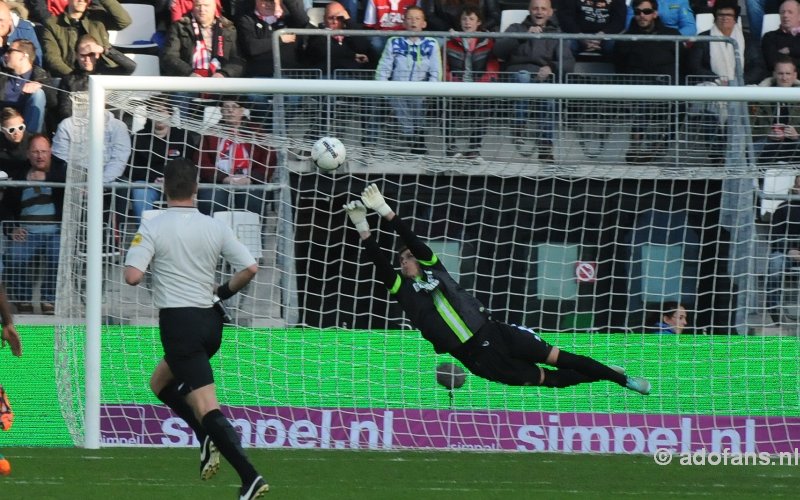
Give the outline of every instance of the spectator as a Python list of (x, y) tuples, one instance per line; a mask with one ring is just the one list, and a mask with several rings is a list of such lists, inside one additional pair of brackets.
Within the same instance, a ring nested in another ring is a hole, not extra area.
[[(776, 323), (780, 323), (782, 318), (781, 307), (781, 297), (784, 287), (783, 280), (786, 273), (800, 266), (800, 201), (790, 199), (780, 204), (772, 215), (770, 236), (771, 244), (768, 268), (766, 298), (766, 306), (772, 320)], [(791, 191), (792, 195), (796, 196), (800, 195), (800, 176), (798, 176)]]
[[(335, 36), (331, 38), (327, 36), (311, 36), (306, 49), (306, 60), (316, 68), (322, 69), (323, 77), (334, 77), (337, 70), (365, 70), (374, 69), (377, 58), (372, 52), (372, 48), (369, 42), (365, 37), (355, 36)], [(324, 21), (320, 28), (331, 30), (359, 29), (362, 28), (353, 22), (348, 12), (340, 2), (333, 1), (326, 4)], [(330, 65), (327, 63), (330, 57)]]
[(25, 40), (15, 40), (8, 48), (3, 58), (6, 71), (11, 74), (0, 73), (0, 89), (2, 93), (0, 105), (13, 107), (20, 111), (25, 118), (25, 122), (31, 133), (39, 133), (43, 131), (46, 108), (55, 106), (56, 97), (49, 74), (41, 68), (33, 65), (35, 54), (32, 42)]
[[(619, 34), (625, 30), (627, 10), (624, 0), (563, 0), (557, 12), (559, 24), (563, 32), (568, 33), (595, 34)], [(571, 40), (570, 49), (576, 54), (581, 52), (598, 53), (608, 56), (612, 54), (614, 42), (609, 40)]]
[[(658, 0), (657, 5), (653, 6), (659, 13), (659, 20), (662, 25), (679, 31), (679, 34), (686, 36), (693, 36), (697, 34), (695, 15), (692, 10), (688, 0)], [(634, 12), (633, 1), (629, 5), (627, 13), (627, 24), (629, 31), (633, 24)]]
[[(41, 311), (45, 314), (54, 314), (55, 293), (60, 244), (60, 223), (63, 204), (63, 188), (41, 187), (25, 187), (23, 188), (10, 188), (6, 191), (3, 201), (15, 221), (20, 221), (11, 231), (11, 239), (6, 249), (7, 255), (7, 281), (10, 295), (17, 303), (18, 313), (33, 313), (32, 296), (32, 275), (30, 271), (31, 260), (41, 253), (43, 265), (41, 295)], [(20, 180), (56, 182), (64, 182), (66, 178), (66, 165), (51, 155), (50, 143), (46, 136), (38, 134), (31, 137), (28, 151), (29, 167)]]
[(30, 139), (30, 134), (27, 132), (23, 116), (15, 109), (11, 107), (5, 107), (0, 112), (0, 130), (2, 130), (2, 136), (0, 136), (0, 164), (3, 171), (7, 173), (10, 178), (17, 179), (21, 178), (21, 174), (27, 168), (28, 158), (28, 146)]
[[(85, 34), (91, 35), (102, 46), (108, 50), (110, 44), (107, 30), (121, 30), (130, 25), (132, 21), (128, 13), (117, 0), (97, 0), (98, 5), (88, 9), (89, 4), (88, 0), (69, 0), (68, 8), (61, 14), (50, 18), (45, 22), (43, 38), (45, 67), (54, 77), (64, 77), (73, 71), (76, 58), (75, 49), (78, 39)], [(105, 62), (110, 68), (117, 65), (104, 55)]]
[[(173, 24), (161, 60), (162, 75), (171, 76), (210, 77), (217, 78), (242, 77), (244, 69), (244, 61), (240, 58), (237, 42), (237, 32), (233, 22), (224, 17), (215, 15), (215, 4), (213, 0), (195, 0), (192, 12)], [(182, 119), (187, 119), (194, 115), (201, 121), (203, 111), (190, 104), (193, 94), (179, 93), (174, 96), (179, 104)]]
[[(142, 130), (136, 133), (133, 140), (133, 153), (128, 173), (130, 182), (163, 183), (164, 169), (168, 161), (175, 158), (185, 158), (195, 162), (198, 156), (199, 136), (195, 133), (173, 126), (173, 109), (158, 96), (153, 96), (147, 106), (148, 118)], [(132, 213), (137, 223), (145, 209), (150, 211), (161, 195), (161, 191), (153, 187), (132, 189), (131, 197), (132, 203)]]
[[(412, 36), (410, 37), (391, 37), (388, 41), (376, 69), (376, 80), (407, 81), (440, 81), (442, 77), (441, 52), (436, 38), (422, 36)], [(411, 154), (427, 154), (426, 140), (423, 128), (425, 117), (425, 97), (391, 97), (390, 102), (400, 127), (403, 140), (403, 147), (410, 149)], [(427, 26), (424, 9), (412, 5), (405, 12), (404, 26), (407, 31), (422, 32)]]
[[(58, 123), (72, 115), (72, 93), (88, 91), (89, 76), (93, 74), (130, 75), (136, 69), (136, 62), (131, 59), (112, 46), (105, 49), (99, 44), (95, 38), (88, 34), (80, 37), (76, 45), (77, 66), (70, 74), (63, 77), (58, 88), (63, 91), (58, 94)], [(108, 60), (112, 61), (116, 66), (109, 66)]]
[[(382, 31), (396, 31), (405, 29), (404, 18), (406, 12), (409, 7), (421, 5), (419, 0), (367, 0), (366, 8), (364, 18), (364, 28)], [(372, 45), (374, 53), (381, 54), (383, 51), (388, 39), (387, 37), (372, 37), (370, 41)]]
[[(309, 64), (321, 70), (323, 78), (350, 79), (359, 79), (373, 76), (378, 57), (372, 52), (372, 46), (366, 37), (358, 36), (330, 36), (309, 36), (306, 52), (306, 59)], [(341, 3), (333, 1), (326, 4), (324, 20), (320, 28), (332, 30), (361, 29)], [(355, 96), (351, 97), (344, 96), (336, 99), (341, 103), (337, 108), (345, 107), (352, 108), (359, 117), (363, 131), (368, 131), (371, 120), (383, 119), (375, 116), (375, 99)], [(330, 125), (330, 115), (323, 112), (320, 117), (311, 121), (311, 125), (304, 139), (310, 140), (327, 134), (322, 131)], [(311, 155), (302, 149), (297, 156), (304, 157)], [(361, 144), (367, 146), (365, 139)]]
[[(505, 73), (512, 74), (512, 81), (523, 83), (558, 82), (563, 75), (573, 71), (575, 61), (571, 50), (565, 45), (562, 52), (559, 40), (549, 39), (502, 38), (495, 41), (494, 53), (501, 63), (501, 68)], [(538, 159), (543, 162), (550, 162), (554, 161), (553, 140), (555, 121), (555, 102), (551, 100), (538, 100), (534, 102), (536, 128), (534, 136), (538, 146)], [(529, 16), (521, 23), (512, 24), (506, 29), (505, 33), (559, 33), (560, 29), (553, 17), (554, 12), (550, 0), (531, 0), (529, 6)], [(526, 133), (529, 110), (529, 101), (519, 101), (515, 107), (514, 143), (521, 154), (527, 156), (531, 153), (525, 149), (527, 141)]]
[[(194, 7), (194, 0), (171, 0), (170, 12), (171, 16), (171, 23), (176, 23), (182, 19), (185, 16), (189, 15), (192, 11)], [(223, 16), (222, 2), (220, 0), (216, 0), (216, 7), (215, 16)]]
[(70, 0), (26, 0), (26, 3), (30, 6), (28, 19), (33, 22), (38, 23), (43, 25), (51, 16), (60, 16), (67, 8)]
[[(448, 39), (445, 49), (447, 63), (446, 81), (483, 82), (498, 81), (499, 64), (493, 53), (494, 40), (490, 38), (463, 37)], [(448, 101), (452, 104), (452, 124), (445, 133), (448, 156), (457, 157), (461, 156), (481, 162), (480, 152), (486, 131), (486, 124), (489, 114), (489, 102), (485, 99), (474, 99), (452, 98)], [(482, 24), (480, 11), (474, 7), (465, 7), (462, 12), (460, 31), (474, 33), (481, 31)], [(457, 150), (456, 139), (460, 131), (467, 132), (469, 144), (463, 154)]]
[[(660, 75), (671, 76), (675, 81), (679, 77), (676, 73), (678, 55), (676, 42), (670, 41), (644, 40), (620, 40), (614, 47), (614, 61), (617, 73), (629, 75), (654, 75), (654, 78), (637, 78), (638, 83), (663, 84), (669, 81)], [(646, 163), (652, 161), (656, 155), (662, 155), (667, 151), (663, 128), (668, 119), (668, 108), (649, 102), (633, 102), (632, 121), (630, 146), (626, 154), (626, 162), (631, 163)], [(665, 26), (660, 22), (658, 6), (655, 0), (633, 0), (634, 22), (625, 33), (633, 35), (681, 35), (676, 29)]]
[[(725, 42), (698, 42), (693, 43), (688, 53), (687, 69), (689, 75), (703, 75), (717, 77), (717, 83), (726, 86), (728, 82), (737, 78), (735, 53), (733, 45)], [(744, 71), (747, 59), (744, 52), (750, 48), (750, 44), (745, 43), (742, 27), (739, 22), (740, 10), (737, 0), (716, 0), (713, 9), (714, 23), (710, 30), (700, 33), (699, 36), (721, 36), (733, 38), (737, 42), (739, 50), (739, 63)]]
[(215, 15), (215, 5), (213, 0), (195, 0), (192, 13), (185, 16), (171, 26), (169, 37), (161, 61), (161, 68), (164, 75), (171, 76), (215, 77), (242, 77), (244, 61), (239, 58), (236, 28), (232, 22), (224, 17)]
[(745, 0), (746, 11), (750, 36), (750, 41), (755, 45), (760, 44), (763, 27), (763, 20), (765, 13), (777, 13), (780, 5), (780, 0)]
[(498, 31), (500, 24), (501, 11), (498, 0), (433, 0), (432, 5), (432, 12), (429, 12), (429, 20), (428, 27), (430, 31), (459, 31), (462, 29), (461, 22), (462, 13), (464, 8), (469, 7), (475, 9), (479, 13), (482, 20), (481, 27), (481, 31)]
[(5, 53), (10, 45), (13, 41), (23, 39), (31, 41), (35, 49), (35, 58), (32, 60), (34, 64), (40, 66), (43, 64), (42, 59), (42, 49), (40, 44), (33, 24), (27, 20), (21, 19), (15, 14), (11, 12), (8, 4), (0, 1), (0, 52)]
[[(104, 184), (116, 181), (124, 172), (131, 154), (131, 139), (126, 125), (120, 120), (114, 117), (110, 111), (105, 111), (105, 132), (103, 140), (104, 149), (103, 170), (102, 175)], [(52, 154), (65, 162), (74, 162), (76, 167), (82, 167), (88, 164), (88, 158), (75, 158), (72, 149), (74, 142), (86, 142), (85, 138), (79, 135), (87, 133), (86, 118), (78, 118), (85, 115), (88, 105), (83, 102), (84, 96), (76, 93), (76, 101), (73, 105), (77, 116), (74, 115), (60, 122), (52, 142)], [(82, 152), (88, 154), (87, 148), (81, 148)]]
[(660, 310), (650, 315), (648, 322), (648, 327), (658, 334), (682, 334), (687, 324), (687, 312), (684, 305), (675, 301), (667, 301), (662, 304)]
[[(307, 28), (309, 21), (301, 0), (285, 0), (276, 2), (275, 0), (254, 0), (254, 8), (240, 16), (235, 23), (238, 36), (238, 41), (242, 56), (245, 61), (244, 75), (250, 77), (272, 77), (274, 73), (274, 64), (273, 31), (285, 28)], [(285, 34), (280, 36), (280, 56), (281, 68), (296, 68), (300, 67), (298, 59), (301, 45), (296, 34)]]
[(777, 61), (780, 56), (790, 56), (794, 61), (795, 65), (800, 63), (800, 28), (800, 2), (797, 0), (785, 0), (780, 6), (779, 10), (780, 20), (780, 27), (776, 30), (764, 34), (762, 42), (762, 50), (765, 63), (768, 71), (773, 71)]
[[(795, 163), (800, 160), (798, 146), (800, 137), (797, 132), (800, 128), (800, 107), (798, 103), (776, 102), (766, 102), (751, 106), (751, 122), (753, 137), (753, 144), (758, 164), (785, 162)], [(791, 57), (784, 56), (776, 61), (772, 77), (766, 79), (758, 85), (762, 87), (800, 87), (796, 66)]]
[(253, 131), (246, 119), (247, 110), (236, 99), (226, 96), (222, 106), (222, 124), (226, 131), (230, 131), (231, 137), (204, 136), (200, 148), (200, 183), (213, 183), (219, 185), (212, 188), (200, 188), (198, 195), (198, 209), (209, 216), (216, 210), (243, 209), (262, 214), (265, 197), (264, 191), (241, 189), (235, 187), (268, 182), (272, 174), (272, 168), (276, 162), (275, 152), (267, 147), (254, 143), (251, 135)]
[[(676, 61), (677, 54), (675, 42), (640, 40), (620, 41), (615, 45), (614, 60), (617, 73), (645, 75), (675, 75)], [(625, 33), (632, 35), (681, 35), (676, 29), (668, 27), (661, 22), (658, 4), (653, 0), (633, 0), (632, 4), (635, 15), (635, 21)]]

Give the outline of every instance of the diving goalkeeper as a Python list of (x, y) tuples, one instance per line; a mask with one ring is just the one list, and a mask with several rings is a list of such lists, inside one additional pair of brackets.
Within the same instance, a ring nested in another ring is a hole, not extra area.
[[(429, 247), (423, 243), (388, 205), (376, 185), (372, 184), (363, 191), (360, 201), (353, 201), (343, 206), (358, 231), (367, 254), (376, 266), (376, 275), (402, 307), (414, 327), (431, 343), (437, 353), (447, 353), (457, 359), (472, 373), (485, 379), (513, 386), (540, 386), (558, 388), (603, 380), (611, 381), (645, 395), (650, 394), (651, 384), (645, 378), (625, 376), (623, 369), (609, 367), (589, 357), (571, 353), (550, 345), (529, 329), (496, 321), (490, 318), (481, 303), (454, 280)], [(380, 249), (366, 219), (368, 208), (373, 209), (384, 218), (397, 233), (404, 244), (399, 253), (400, 275), (396, 272), (387, 258)], [(554, 370), (539, 367), (539, 362), (558, 368)]]

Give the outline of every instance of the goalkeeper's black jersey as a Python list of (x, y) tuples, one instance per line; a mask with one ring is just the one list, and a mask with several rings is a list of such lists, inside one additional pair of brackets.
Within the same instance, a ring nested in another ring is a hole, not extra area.
[(364, 241), (366, 252), (375, 265), (377, 278), (386, 286), (402, 307), (412, 325), (419, 330), (425, 339), (432, 343), (436, 353), (456, 353), (480, 328), (487, 320), (483, 307), (474, 296), (459, 286), (450, 276), (445, 268), (430, 248), (417, 237), (397, 215), (390, 223), (426, 272), (426, 278), (417, 281), (403, 277), (397, 273), (385, 255), (380, 249), (373, 235)]

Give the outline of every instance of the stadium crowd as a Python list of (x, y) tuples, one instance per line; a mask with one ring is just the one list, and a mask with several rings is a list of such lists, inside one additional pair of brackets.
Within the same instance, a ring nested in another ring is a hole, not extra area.
[[(161, 76), (273, 78), (276, 57), (284, 70), (314, 69), (329, 77), (360, 72), (378, 80), (563, 82), (579, 60), (606, 61), (622, 74), (671, 75), (671, 83), (684, 82), (688, 75), (702, 75), (714, 85), (751, 83), (766, 86), (798, 86), (797, 67), (800, 51), (800, 1), (786, 0), (779, 6), (780, 26), (762, 36), (751, 28), (747, 38), (737, 0), (632, 0), (628, 6), (621, 0), (532, 0), (517, 7), (528, 10), (527, 17), (504, 28), (507, 33), (554, 33), (662, 35), (698, 35), (695, 13), (712, 12), (714, 23), (700, 35), (730, 36), (743, 48), (738, 59), (729, 44), (718, 42), (691, 43), (651, 40), (577, 40), (565, 43), (546, 38), (479, 38), (453, 36), (445, 40), (425, 34), (429, 31), (476, 32), (500, 30), (502, 14), (498, 0), (347, 0), (325, 3), (321, 24), (314, 26), (309, 19), (311, 0), (153, 0), (157, 30), (147, 42), (157, 43)], [(0, 2), (0, 54), (3, 66), (0, 76), (0, 169), (14, 180), (62, 180), (76, 129), (72, 107), (85, 104), (74, 98), (87, 89), (89, 74), (129, 75), (136, 70), (136, 62), (112, 44), (109, 33), (137, 23), (118, 0), (29, 0), (22, 2)], [(199, 207), (205, 214), (230, 204), (255, 211), (254, 194), (243, 185), (269, 182), (277, 156), (270, 148), (241, 139), (199, 135), (180, 128), (172, 114), (191, 114), (194, 95), (181, 95), (175, 108), (155, 100), (149, 105), (146, 124), (135, 133), (112, 112), (107, 112), (103, 181), (161, 182), (166, 159), (186, 156), (199, 164), (202, 182), (220, 184), (220, 189), (200, 190)], [(61, 190), (53, 187), (7, 188), (0, 212), (6, 238), (6, 267), (14, 277), (42, 247), (49, 262), (57, 261)], [(768, 161), (792, 161), (797, 155), (800, 106), (784, 104), (753, 108), (753, 119), (761, 133), (756, 150)], [(543, 100), (515, 104), (512, 142), (524, 157), (537, 150), (540, 162), (554, 162), (553, 102)], [(486, 127), (487, 109), (457, 100), (445, 145), (449, 156), (478, 159)], [(425, 112), (420, 98), (394, 98), (390, 106), (405, 140), (399, 145), (416, 154), (428, 153), (420, 124)], [(271, 104), (263, 95), (222, 102), (222, 124), (235, 131), (266, 126), (268, 114), (257, 116)], [(282, 35), (274, 48), (272, 32), (284, 28), (365, 29), (386, 32), (404, 30), (421, 32), (418, 37)], [(131, 190), (130, 215), (137, 221), (162, 195), (151, 186)], [(21, 312), (34, 311), (28, 281), (20, 280), (11, 283), (12, 298)], [(364, 146), (375, 138), (388, 115), (362, 123)], [(54, 311), (49, 288), (38, 309), (46, 314)], [(643, 163), (651, 158), (638, 151), (629, 151), (628, 162)], [(521, 134), (529, 120), (536, 124), (533, 137)], [(452, 138), (463, 133), (469, 145), (458, 147)], [(744, 82), (737, 80), (737, 67), (744, 68)], [(642, 132), (633, 124), (632, 144)]]

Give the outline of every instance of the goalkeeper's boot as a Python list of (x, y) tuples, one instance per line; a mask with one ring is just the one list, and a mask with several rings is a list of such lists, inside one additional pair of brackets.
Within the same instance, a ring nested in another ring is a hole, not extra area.
[(209, 436), (206, 436), (201, 446), (200, 469), (200, 474), (201, 480), (207, 480), (213, 477), (218, 472), (220, 461), (220, 452)]
[(240, 495), (239, 500), (249, 500), (263, 497), (267, 493), (270, 488), (262, 476), (257, 476), (254, 480), (247, 484), (243, 484), (240, 489)]
[(618, 373), (623, 375), (626, 373), (626, 369), (623, 367), (616, 365), (608, 365), (609, 368)]
[(647, 395), (650, 394), (651, 388), (651, 383), (646, 379), (642, 377), (627, 377), (626, 387), (643, 395)]

